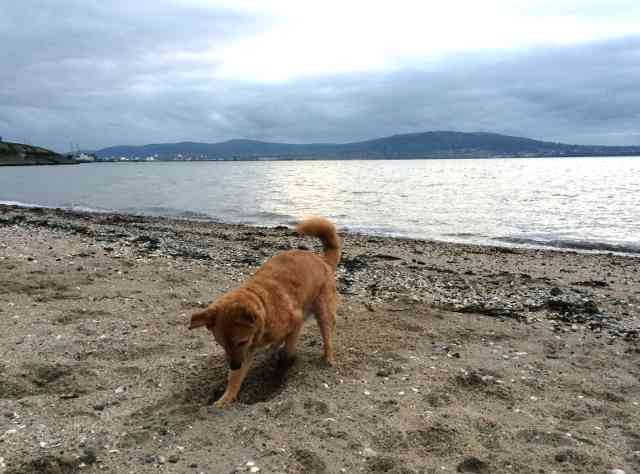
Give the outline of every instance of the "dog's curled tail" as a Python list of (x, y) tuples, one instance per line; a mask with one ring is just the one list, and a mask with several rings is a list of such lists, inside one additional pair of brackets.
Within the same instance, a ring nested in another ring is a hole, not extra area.
[(298, 233), (305, 235), (317, 237), (321, 240), (323, 247), (323, 256), (326, 262), (335, 270), (340, 259), (341, 251), (340, 241), (333, 223), (324, 218), (316, 217), (307, 219), (298, 224), (296, 228)]

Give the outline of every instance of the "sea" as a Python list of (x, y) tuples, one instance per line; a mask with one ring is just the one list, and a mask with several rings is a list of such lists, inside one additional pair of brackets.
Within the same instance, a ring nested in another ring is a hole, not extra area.
[(331, 219), (343, 230), (368, 234), (501, 246), (570, 249), (640, 255), (640, 157), (589, 157), (585, 158), (519, 158), (483, 159), (309, 161), (126, 162), (91, 163), (69, 166), (0, 167), (0, 203), (174, 217), (264, 226), (289, 225), (306, 216), (321, 215)]

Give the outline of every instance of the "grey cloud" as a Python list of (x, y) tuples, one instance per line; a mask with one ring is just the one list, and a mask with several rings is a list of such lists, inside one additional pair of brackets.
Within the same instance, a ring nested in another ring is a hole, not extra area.
[(640, 144), (640, 134), (640, 35), (622, 40), (515, 52), (457, 55), (439, 63), (407, 64), (403, 69), (384, 72), (335, 75), (273, 83), (222, 80), (213, 78), (216, 65), (178, 56), (175, 52), (199, 52), (268, 27), (267, 19), (246, 17), (233, 12), (181, 7), (165, 2), (91, 2), (69, 0), (54, 2), (22, 1), (0, 7), (0, 43), (11, 46), (0, 50), (0, 92), (0, 135), (18, 140), (22, 139), (63, 151), (68, 149), (70, 140), (88, 149), (120, 144), (139, 144), (189, 140), (210, 142), (240, 137), (293, 142), (343, 142), (399, 133), (432, 130), (490, 131), (573, 143)]

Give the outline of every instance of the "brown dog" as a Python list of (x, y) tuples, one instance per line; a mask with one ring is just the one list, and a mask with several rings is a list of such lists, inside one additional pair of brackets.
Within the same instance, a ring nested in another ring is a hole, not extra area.
[(221, 406), (233, 402), (248, 371), (253, 354), (258, 347), (285, 345), (287, 361), (292, 361), (295, 356), (297, 340), (302, 329), (306, 313), (315, 315), (324, 342), (324, 359), (332, 366), (335, 362), (332, 344), (332, 337), (336, 315), (336, 295), (335, 270), (340, 258), (340, 244), (335, 227), (330, 221), (322, 218), (312, 218), (302, 222), (296, 227), (299, 233), (320, 238), (323, 245), (323, 254), (319, 255), (311, 251), (293, 250), (278, 253), (267, 262), (243, 285), (225, 294), (205, 310), (192, 315), (190, 329), (206, 326), (225, 351), (230, 369), (226, 391), (214, 405)]

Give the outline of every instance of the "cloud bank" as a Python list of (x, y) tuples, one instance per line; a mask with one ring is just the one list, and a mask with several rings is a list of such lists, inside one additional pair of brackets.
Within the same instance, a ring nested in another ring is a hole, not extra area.
[(640, 137), (640, 25), (640, 9), (635, 2), (562, 2), (562, 8), (545, 1), (518, 2), (518, 11), (511, 2), (487, 2), (483, 10), (466, 12), (454, 1), (445, 9), (413, 11), (402, 2), (367, 8), (365, 3), (353, 2), (348, 8), (329, 2), (320, 10), (306, 11), (295, 3), (277, 2), (265, 10), (261, 2), (149, 1), (88, 2), (77, 0), (30, 1), (4, 2), (0, 11), (0, 135), (8, 140), (25, 141), (66, 152), (72, 144), (94, 149), (119, 144), (140, 144), (188, 140), (212, 142), (239, 137), (284, 142), (346, 142), (399, 133), (433, 130), (488, 131), (577, 144), (639, 145)]

